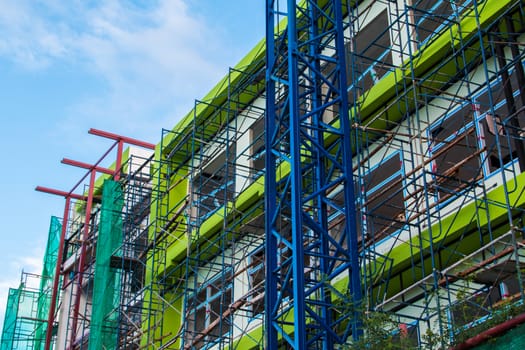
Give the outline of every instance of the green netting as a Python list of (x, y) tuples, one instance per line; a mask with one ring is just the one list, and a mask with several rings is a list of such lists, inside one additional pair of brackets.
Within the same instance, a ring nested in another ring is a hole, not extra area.
[[(53, 216), (51, 219), (46, 249), (43, 261), (43, 267), (39, 289), (40, 293), (38, 301), (38, 320), (45, 320), (48, 318), (50, 307), (52, 290), (58, 256), (58, 252), (60, 241), (60, 237), (62, 226), (59, 219)], [(47, 322), (40, 322), (36, 330), (35, 349), (39, 350), (44, 348), (45, 341), (45, 337), (47, 326)]]
[(11, 288), (10, 287), (7, 301), (2, 334), (2, 338), (0, 348), (2, 350), (11, 350), (13, 346), (18, 309), (20, 290)]
[(31, 349), (35, 349), (35, 331), (43, 322), (37, 318), (38, 308), (38, 301), (40, 294), (38, 290), (30, 290), (21, 286), (19, 293), (19, 302), (12, 349), (22, 349), (26, 350)]
[(118, 332), (118, 315), (115, 311), (119, 304), (120, 274), (117, 270), (111, 267), (111, 258), (122, 244), (122, 221), (121, 214), (123, 205), (122, 190), (119, 183), (111, 180), (106, 180), (103, 185), (102, 202), (99, 228), (96, 252), (96, 260), (93, 293), (93, 305), (89, 339), (89, 350), (112, 349), (116, 348)]
[[(6, 309), (5, 319), (0, 350), (35, 349), (36, 340), (35, 335), (35, 331), (42, 321), (37, 318), (38, 305), (38, 301), (40, 293), (38, 290), (32, 290), (28, 289), (25, 283), (21, 283), (19, 289), (10, 289)], [(34, 277), (38, 275), (31, 275)]]
[(10, 289), (6, 307), (5, 318), (0, 349), (33, 349), (40, 350), (44, 348), (46, 330), (51, 298), (51, 291), (57, 259), (61, 228), (61, 224), (58, 218), (52, 216), (50, 225), (47, 245), (45, 255), (43, 261), (43, 270), (41, 276), (32, 274), (22, 273), (22, 281), (18, 289)]
[(520, 326), (510, 330), (501, 336), (499, 337), (488, 340), (487, 342), (472, 349), (479, 350), (520, 350), (525, 349), (525, 324), (520, 325)]

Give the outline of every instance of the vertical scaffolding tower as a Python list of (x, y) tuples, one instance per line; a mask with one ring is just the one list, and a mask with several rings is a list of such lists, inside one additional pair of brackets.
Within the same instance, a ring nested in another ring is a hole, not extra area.
[[(124, 196), (124, 189), (128, 184), (124, 179), (126, 175), (135, 176), (130, 183), (130, 188), (147, 180), (149, 175), (144, 175), (144, 171), (148, 171), (150, 157), (137, 155), (151, 153), (155, 145), (137, 140), (90, 128), (89, 133), (115, 141), (94, 165), (63, 158), (62, 163), (86, 169), (86, 174), (67, 192), (38, 186), (36, 190), (64, 197), (66, 201), (62, 227), (59, 235), (54, 277), (51, 289), (51, 302), (48, 306), (48, 317), (44, 345), (46, 350), (52, 347), (59, 349), (113, 348), (117, 346), (118, 339), (127, 329), (127, 324), (122, 323), (120, 317), (124, 317), (124, 313), (119, 313), (121, 305), (128, 301), (126, 291), (135, 287), (130, 284), (130, 275), (141, 275), (134, 269), (136, 265), (136, 254), (122, 248), (125, 238), (132, 234), (123, 221), (124, 213), (129, 213), (136, 221), (141, 219), (138, 211), (135, 197), (131, 195)], [(107, 168), (100, 165), (113, 150), (116, 150), (116, 161)], [(145, 196), (139, 204), (149, 208), (149, 197)], [(137, 145), (137, 149), (123, 149), (124, 144)], [(57, 303), (58, 294), (61, 296), (61, 304)], [(83, 190), (81, 195), (73, 192)], [(142, 159), (137, 165), (137, 157)]]
[(21, 278), (19, 288), (16, 289), (10, 288), (8, 296), (1, 347), (3, 349), (40, 349), (43, 342), (42, 329), (45, 325), (45, 318), (39, 318), (39, 302), (45, 294), (42, 295), (39, 289), (39, 285), (43, 276), (23, 272)]
[[(328, 123), (325, 117), (327, 111), (348, 111), (347, 72), (344, 35), (347, 25), (343, 22), (342, 1), (307, 1), (298, 3), (294, 0), (281, 5), (279, 1), (267, 1), (267, 71), (266, 170), (266, 232), (267, 262), (266, 271), (268, 347), (276, 350), (279, 336), (294, 349), (330, 349), (345, 342), (350, 333), (356, 337), (360, 331), (358, 318), (351, 308), (335, 310), (336, 299), (356, 309), (360, 308), (362, 293), (359, 268), (352, 165), (352, 151), (350, 121), (344, 114), (336, 123)], [(329, 222), (333, 217), (346, 218), (337, 237), (332, 233)], [(348, 286), (342, 290), (335, 288), (331, 281), (343, 274), (347, 274)], [(279, 263), (280, 249), (287, 247), (290, 251), (290, 257)], [(337, 333), (344, 321), (349, 325), (346, 331)], [(286, 18), (286, 29), (278, 26)], [(335, 188), (339, 192), (337, 198), (332, 195)]]
[(93, 349), (105, 348), (126, 349), (139, 349), (143, 333), (143, 322), (153, 312), (148, 308), (155, 307), (147, 298), (151, 292), (146, 285), (146, 278), (149, 254), (156, 252), (157, 248), (148, 237), (149, 230), (150, 208), (152, 193), (152, 178), (154, 171), (153, 155), (147, 158), (136, 155), (130, 157), (123, 165), (122, 175), (119, 181), (107, 180), (104, 183), (95, 271), (95, 287), (99, 285), (104, 287), (94, 289), (92, 319), (89, 346)]

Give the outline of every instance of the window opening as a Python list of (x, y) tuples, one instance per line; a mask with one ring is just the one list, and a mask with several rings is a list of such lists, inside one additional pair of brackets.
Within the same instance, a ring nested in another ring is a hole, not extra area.
[[(225, 205), (225, 201), (232, 201), (235, 195), (234, 182), (234, 166), (228, 166), (227, 161), (226, 152), (223, 151), (205, 166), (201, 172), (193, 179), (194, 207), (198, 211), (196, 217), (203, 220)], [(228, 151), (233, 153), (233, 150)]]
[(261, 175), (265, 168), (265, 143), (264, 139), (265, 127), (265, 121), (263, 116), (255, 121), (250, 130), (251, 136), (251, 163), (252, 175), (257, 177)]
[(391, 156), (380, 163), (363, 177), (363, 183), (366, 200), (364, 204), (364, 210), (366, 214), (366, 225), (367, 239), (376, 240), (403, 228), (406, 224), (405, 211), (403, 188), (403, 167), (400, 152), (396, 152)]
[(396, 344), (403, 348), (417, 348), (419, 345), (419, 331), (418, 326), (416, 321), (412, 323), (400, 323), (397, 328), (394, 332), (392, 338), (392, 344)]
[(433, 159), (431, 163), (431, 172), (433, 176), (437, 195), (440, 200), (447, 198), (455, 194), (459, 191), (467, 187), (480, 177), (480, 161), (479, 156), (480, 152), (478, 148), (476, 131), (473, 121), (473, 113), (471, 104), (465, 104), (446, 117), (442, 119), (431, 128), (430, 135), (431, 142), (430, 149)]
[(249, 280), (249, 301), (251, 309), (251, 316), (256, 317), (264, 312), (264, 291), (265, 273), (264, 262), (265, 256), (263, 246), (252, 253), (249, 257), (249, 266), (248, 270)]
[(416, 41), (421, 44), (426, 42), (446, 27), (449, 21), (454, 20), (455, 15), (464, 13), (470, 4), (472, 0), (459, 0), (455, 1), (445, 0), (422, 0), (420, 1), (414, 1), (412, 6), (413, 10), (413, 16), (415, 31)]
[(230, 278), (231, 274), (231, 268), (227, 268), (227, 272), (216, 278), (204, 283), (196, 293), (196, 307), (190, 315), (190, 330), (187, 341), (197, 348), (202, 349), (210, 348), (217, 341), (225, 335), (230, 332), (232, 321), (232, 316), (229, 311), (229, 307), (232, 302), (232, 282)]
[[(500, 78), (492, 86), (490, 90), (486, 89), (476, 97), (476, 106), (478, 113), (480, 113), (479, 125), (480, 139), (480, 147), (486, 147), (484, 160), (485, 170), (486, 175), (493, 173), (517, 158), (516, 143), (513, 139), (510, 119), (514, 117), (510, 112), (503, 91), (503, 87)], [(522, 102), (519, 96), (519, 89), (513, 93), (515, 107), (518, 111), (523, 108)], [(518, 86), (517, 76), (511, 72), (509, 83), (513, 86)], [(523, 132), (523, 126), (525, 122), (518, 117), (519, 132)], [(490, 102), (492, 98), (492, 109)], [(525, 114), (521, 113), (518, 116)]]
[[(358, 96), (354, 96), (354, 88), (356, 87), (363, 91), (367, 91), (385, 75), (392, 70), (393, 65), (391, 51), (391, 38), (390, 38), (388, 13), (386, 9), (366, 25), (346, 44), (348, 71), (347, 79), (350, 86), (348, 89), (349, 103), (352, 104)], [(352, 59), (352, 52), (354, 54)]]

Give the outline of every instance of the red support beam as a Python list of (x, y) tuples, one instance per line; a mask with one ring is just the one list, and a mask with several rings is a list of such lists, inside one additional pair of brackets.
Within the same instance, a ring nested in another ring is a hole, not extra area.
[(90, 134), (107, 138), (113, 140), (117, 141), (121, 141), (125, 143), (153, 150), (155, 149), (155, 144), (150, 143), (142, 141), (136, 139), (123, 136), (112, 133), (107, 132), (96, 129), (91, 128), (88, 132)]
[[(53, 325), (56, 311), (56, 301), (58, 293), (59, 283), (59, 277), (61, 273), (63, 253), (67, 231), (68, 217), (71, 203), (71, 199), (86, 201), (86, 209), (84, 227), (81, 242), (78, 271), (72, 282), (77, 281), (77, 288), (81, 288), (86, 262), (87, 239), (90, 233), (91, 212), (94, 200), (94, 185), (97, 172), (112, 175), (117, 182), (120, 177), (120, 169), (122, 165), (122, 161), (123, 147), (125, 143), (152, 150), (156, 147), (154, 144), (91, 128), (88, 133), (110, 139), (116, 141), (106, 152), (95, 165), (85, 163), (64, 158), (61, 163), (89, 170), (85, 176), (76, 184), (70, 192), (62, 191), (40, 186), (34, 188), (38, 191), (64, 197), (66, 201), (59, 246), (59, 253), (55, 271), (55, 277), (53, 283), (52, 298), (50, 310), (48, 317), (47, 324), (45, 344), (45, 350), (50, 350), (51, 346)], [(77, 335), (77, 329), (79, 316), (80, 300), (80, 290), (76, 294), (73, 306), (73, 310), (72, 331), (68, 348), (71, 349)], [(117, 144), (117, 156), (114, 170), (99, 166), (98, 165), (111, 151)], [(89, 174), (90, 178), (89, 183), (88, 195), (79, 195), (72, 193), (83, 181)]]
[[(71, 196), (66, 196), (66, 200), (63, 217), (58, 251), (57, 262), (55, 268), (55, 273), (53, 281), (53, 285), (51, 297), (51, 302), (48, 317), (47, 324), (44, 350), (50, 350), (53, 331), (53, 327), (55, 315), (58, 292), (62, 264), (63, 254), (65, 242), (65, 238), (67, 230), (69, 210), (70, 208)], [(53, 192), (41, 191), (44, 192), (51, 193)]]
[(86, 201), (88, 197), (83, 195), (80, 195), (64, 191), (54, 189), (46, 187), (40, 186), (38, 186), (34, 189), (37, 191), (46, 193), (56, 195), (63, 197), (67, 199), (70, 198), (78, 200)]
[(115, 174), (115, 170), (86, 163), (69, 159), (65, 158), (63, 158), (61, 162), (64, 164), (78, 167), (89, 170), (93, 170), (113, 176)]
[[(78, 270), (74, 277), (77, 281), (76, 289), (78, 288), (74, 299), (73, 310), (73, 315), (71, 337), (68, 349), (72, 349), (76, 339), (79, 315), (81, 291), (83, 280), (83, 276), (85, 268), (86, 260), (87, 243), (86, 243), (90, 233), (91, 212), (93, 203), (93, 199), (95, 180), (97, 173), (96, 169), (94, 167), (90, 172), (90, 178), (88, 192), (88, 199), (86, 204), (84, 226), (82, 237), (80, 238), (81, 244), (78, 266)], [(72, 288), (75, 288), (74, 284)], [(82, 331), (82, 336), (84, 335)]]

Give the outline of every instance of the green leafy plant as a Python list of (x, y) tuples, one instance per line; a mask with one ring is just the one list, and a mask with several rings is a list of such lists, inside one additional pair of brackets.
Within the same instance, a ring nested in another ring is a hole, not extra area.
[(365, 312), (362, 319), (363, 335), (359, 340), (345, 346), (343, 349), (348, 350), (356, 350), (360, 349), (379, 350), (412, 349), (418, 349), (418, 344), (417, 340), (409, 336), (407, 328), (394, 320), (391, 316), (386, 313), (380, 312)]

